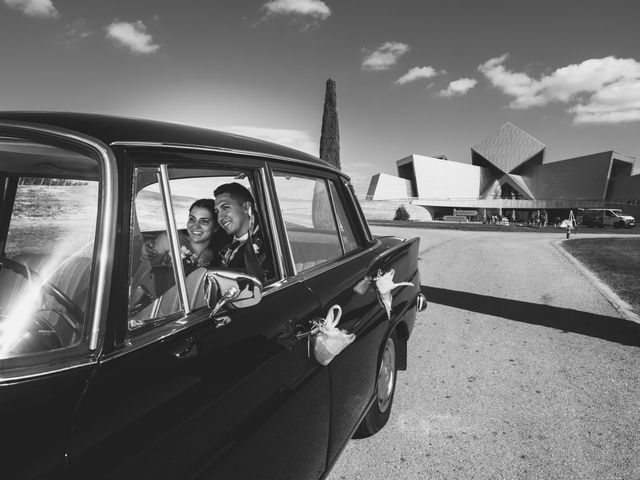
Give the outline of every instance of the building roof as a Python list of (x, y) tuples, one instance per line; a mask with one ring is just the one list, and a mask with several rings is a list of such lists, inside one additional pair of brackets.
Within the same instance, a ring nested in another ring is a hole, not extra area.
[(480, 155), (490, 163), (504, 173), (510, 173), (537, 155), (541, 154), (545, 150), (545, 145), (533, 137), (510, 122), (507, 122), (472, 148), (472, 151)]

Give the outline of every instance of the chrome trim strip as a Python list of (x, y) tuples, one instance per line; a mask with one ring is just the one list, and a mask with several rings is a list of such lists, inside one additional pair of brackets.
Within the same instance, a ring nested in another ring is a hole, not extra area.
[[(296, 276), (298, 272), (297, 271), (289, 237), (285, 222), (284, 216), (282, 210), (277, 193), (276, 191), (276, 198), (278, 209), (279, 207), (281, 218), (282, 216), (283, 227), (286, 243), (288, 256), (290, 260), (293, 273), (293, 276)], [(271, 177), (275, 180), (275, 176), (273, 172), (271, 172)], [(275, 186), (275, 181), (274, 182), (274, 188)]]
[(174, 274), (180, 295), (179, 297), (185, 314), (190, 313), (189, 301), (187, 295), (185, 275), (181, 263), (176, 260), (180, 258), (180, 248), (171, 197), (168, 172), (168, 168), (166, 164), (160, 164), (159, 180), (163, 203), (163, 210), (168, 231), (169, 236), (171, 253), (173, 260)]
[(31, 369), (33, 373), (12, 375), (4, 372), (0, 376), (0, 385), (6, 382), (12, 382), (25, 380), (29, 380), (49, 375), (59, 374), (59, 373), (77, 369), (94, 365), (98, 362), (94, 359), (88, 361), (84, 359), (68, 362), (66, 365), (52, 368), (45, 365), (39, 366), (38, 368), (24, 367), (24, 369)]
[(96, 260), (94, 276), (95, 280), (95, 285), (92, 292), (93, 312), (90, 322), (91, 328), (89, 343), (89, 350), (94, 351), (98, 349), (100, 334), (100, 325), (103, 314), (107, 309), (113, 259), (111, 253), (115, 244), (116, 226), (116, 220), (115, 203), (118, 196), (117, 165), (112, 150), (103, 143), (96, 139), (77, 132), (34, 123), (30, 124), (20, 121), (1, 121), (0, 127), (38, 134), (44, 134), (73, 141), (89, 147), (96, 151), (100, 160), (101, 184), (100, 182), (101, 196), (98, 224), (96, 235), (96, 243), (95, 256)]
[(289, 157), (252, 151), (239, 150), (221, 147), (215, 147), (204, 145), (181, 144), (157, 142), (114, 141), (109, 146), (141, 147), (164, 148), (194, 150), (243, 156), (251, 156), (270, 159), (304, 164), (336, 173), (345, 178), (350, 179), (347, 175), (331, 166), (316, 163), (305, 160)]
[[(107, 280), (110, 276), (113, 262), (112, 254), (115, 243), (117, 194), (118, 189), (117, 172), (115, 157), (110, 149), (96, 145), (95, 148), (99, 148), (104, 160), (103, 181), (104, 189), (101, 201), (101, 224), (98, 233), (97, 266), (97, 272), (95, 294), (95, 308), (93, 314), (92, 329), (89, 344), (89, 350), (93, 351), (97, 350), (98, 346), (101, 319), (103, 315), (103, 311), (107, 310), (108, 295)], [(109, 234), (109, 239), (105, 238)]]
[(260, 174), (266, 199), (268, 218), (273, 237), (272, 241), (275, 246), (276, 254), (276, 260), (280, 274), (279, 280), (286, 278), (286, 274), (282, 260), (283, 256), (280, 240), (274, 216), (274, 212), (270, 189), (271, 185), (268, 185), (265, 170), (265, 165), (260, 170)]
[(331, 205), (334, 222), (341, 247), (343, 256), (347, 253), (342, 234), (340, 230), (340, 222), (337, 215), (337, 211), (334, 197), (331, 190), (331, 180), (327, 179), (323, 179), (325, 180), (325, 187), (329, 196), (330, 204)]
[(356, 196), (352, 185), (350, 181), (348, 182), (343, 182), (343, 184), (346, 188), (348, 193), (352, 200), (352, 204), (355, 202), (357, 218), (359, 223), (361, 227), (361, 231), (364, 232), (365, 239), (370, 245), (374, 239), (362, 210), (362, 208)]

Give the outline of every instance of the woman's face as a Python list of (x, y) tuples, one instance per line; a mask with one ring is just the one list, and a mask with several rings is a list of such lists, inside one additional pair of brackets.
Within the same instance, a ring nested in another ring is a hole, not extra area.
[(215, 226), (213, 214), (206, 208), (195, 206), (189, 211), (189, 218), (187, 224), (187, 231), (192, 243), (196, 244), (207, 243), (209, 242), (215, 230)]

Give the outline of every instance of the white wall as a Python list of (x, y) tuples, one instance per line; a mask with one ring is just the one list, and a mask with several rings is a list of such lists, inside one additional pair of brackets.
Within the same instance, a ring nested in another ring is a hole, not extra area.
[[(417, 193), (419, 198), (479, 198), (481, 184), (481, 167), (452, 161), (417, 155), (412, 155), (416, 177)], [(406, 163), (405, 159), (398, 162)]]
[(410, 181), (405, 179), (383, 173), (380, 173), (373, 176), (371, 180), (367, 195), (369, 197), (373, 200), (400, 199), (411, 197), (411, 188)]

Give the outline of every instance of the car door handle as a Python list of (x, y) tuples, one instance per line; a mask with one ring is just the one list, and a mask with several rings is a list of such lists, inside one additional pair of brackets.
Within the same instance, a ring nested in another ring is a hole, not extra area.
[(313, 335), (319, 331), (319, 327), (314, 327), (309, 330), (310, 331), (302, 332), (297, 332), (296, 335), (296, 340), (300, 340), (304, 338), (307, 338)]
[(194, 337), (188, 337), (178, 345), (178, 346), (171, 350), (171, 355), (179, 359), (186, 359), (195, 357), (198, 353), (198, 347)]

